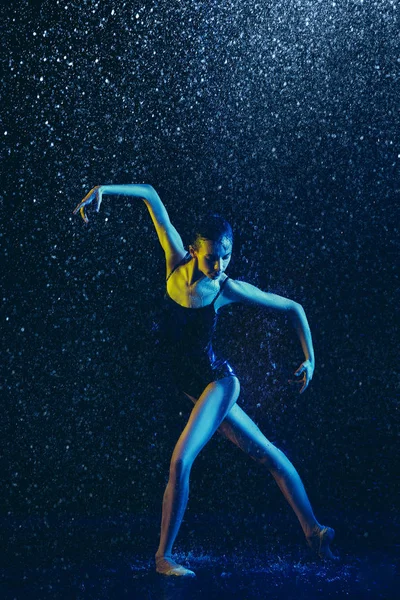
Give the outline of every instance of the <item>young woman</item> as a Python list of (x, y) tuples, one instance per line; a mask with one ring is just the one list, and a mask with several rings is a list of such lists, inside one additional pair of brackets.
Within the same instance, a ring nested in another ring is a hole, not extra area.
[(155, 189), (149, 185), (96, 185), (74, 210), (87, 222), (86, 207), (94, 202), (98, 211), (104, 194), (132, 196), (143, 200), (149, 211), (166, 258), (167, 288), (165, 299), (170, 317), (166, 332), (174, 358), (175, 381), (195, 405), (172, 454), (168, 483), (163, 497), (160, 544), (155, 556), (157, 572), (166, 575), (194, 577), (195, 573), (172, 560), (172, 548), (180, 526), (188, 500), (189, 476), (195, 458), (217, 429), (255, 460), (268, 468), (298, 518), (308, 543), (321, 558), (334, 558), (329, 546), (334, 537), (334, 529), (318, 524), (300, 477), (288, 458), (266, 438), (252, 420), (237, 404), (240, 387), (239, 381), (232, 367), (221, 357), (217, 358), (212, 348), (212, 336), (216, 326), (217, 314), (222, 307), (235, 302), (260, 306), (287, 314), (299, 337), (305, 358), (295, 373), (301, 384), (300, 394), (304, 392), (312, 379), (315, 363), (310, 329), (302, 306), (291, 300), (271, 293), (267, 293), (246, 282), (233, 280), (225, 274), (231, 258), (233, 239), (231, 226), (219, 215), (211, 215), (186, 252), (180, 234), (171, 223), (167, 212)]

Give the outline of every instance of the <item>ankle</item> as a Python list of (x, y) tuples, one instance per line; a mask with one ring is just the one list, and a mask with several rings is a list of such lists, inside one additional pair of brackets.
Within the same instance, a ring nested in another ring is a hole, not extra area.
[(320, 531), (323, 529), (323, 525), (322, 527), (318, 522), (313, 525), (314, 526), (308, 527), (306, 527), (304, 531), (305, 537), (308, 539), (319, 535)]
[(163, 560), (171, 560), (171, 554), (157, 552), (155, 555), (155, 558), (156, 562)]

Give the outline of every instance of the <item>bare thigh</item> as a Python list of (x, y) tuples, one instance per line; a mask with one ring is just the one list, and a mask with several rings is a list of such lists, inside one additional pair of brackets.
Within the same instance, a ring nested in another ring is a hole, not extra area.
[[(218, 431), (224, 436), (230, 440), (253, 459), (257, 462), (264, 463), (271, 469), (278, 469), (285, 456), (282, 451), (269, 441), (254, 422), (240, 406), (236, 402), (230, 409), (219, 426)], [(198, 403), (195, 398), (187, 394), (194, 404)]]
[(172, 457), (172, 462), (175, 463), (178, 461), (190, 467), (195, 458), (220, 425), (236, 401), (239, 395), (240, 387), (239, 380), (235, 377), (226, 377), (217, 381), (210, 383), (196, 402), (189, 419), (175, 447)]

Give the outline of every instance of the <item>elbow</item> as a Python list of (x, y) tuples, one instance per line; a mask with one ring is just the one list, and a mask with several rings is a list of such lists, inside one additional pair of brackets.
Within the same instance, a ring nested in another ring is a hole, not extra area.
[(291, 300), (288, 307), (288, 312), (291, 316), (295, 317), (301, 314), (304, 314), (304, 310), (301, 304)]
[(159, 199), (159, 197), (156, 191), (152, 185), (148, 184), (141, 184), (141, 188), (143, 193), (143, 198), (149, 202), (149, 203), (153, 203)]
[(145, 193), (146, 193), (146, 197), (153, 194), (155, 190), (154, 189), (151, 184), (141, 184), (140, 186)]

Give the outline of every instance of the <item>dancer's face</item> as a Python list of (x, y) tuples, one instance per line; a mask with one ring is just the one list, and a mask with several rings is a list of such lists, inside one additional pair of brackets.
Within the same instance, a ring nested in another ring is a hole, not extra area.
[(199, 250), (196, 251), (193, 247), (190, 247), (190, 253), (197, 261), (197, 269), (211, 280), (217, 280), (220, 276), (227, 268), (231, 258), (232, 248), (231, 240), (224, 238), (218, 242), (207, 240), (201, 240)]

